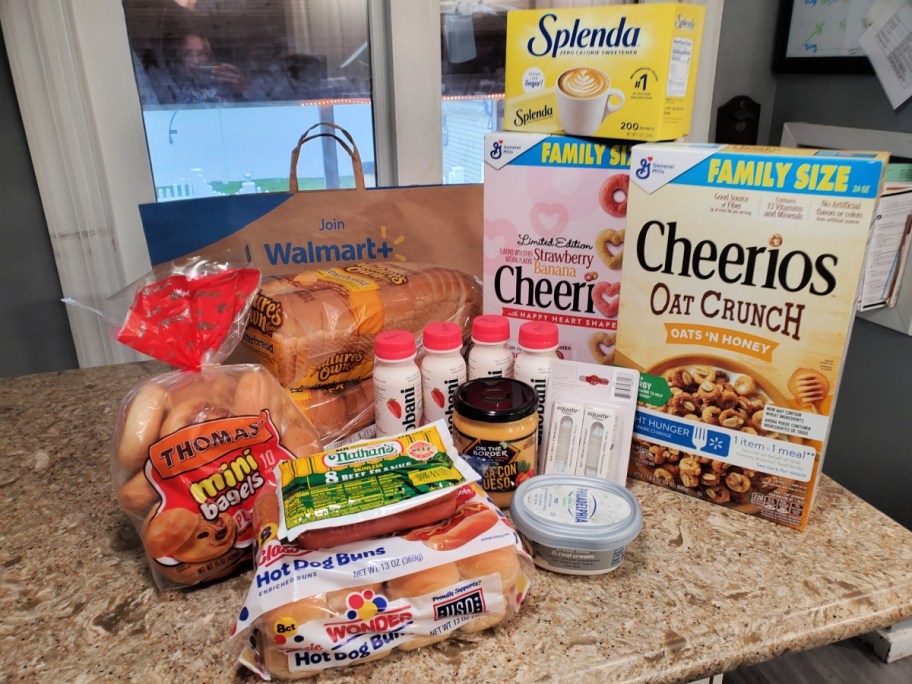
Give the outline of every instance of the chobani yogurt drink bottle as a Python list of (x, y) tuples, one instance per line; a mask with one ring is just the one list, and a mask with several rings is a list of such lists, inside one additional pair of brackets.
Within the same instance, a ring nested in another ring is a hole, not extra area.
[(518, 343), (520, 351), (515, 360), (513, 377), (531, 386), (537, 394), (539, 419), (538, 432), (538, 443), (541, 443), (543, 426), (542, 421), (547, 383), (552, 363), (559, 358), (557, 354), (558, 340), (558, 327), (550, 322), (526, 322), (521, 325), (518, 334)]
[(416, 350), (415, 338), (411, 332), (403, 330), (392, 330), (378, 333), (375, 338), (375, 362), (373, 372), (374, 400), (376, 428), (377, 437), (395, 435), (418, 427), (422, 413), (421, 374), (415, 362)]
[(513, 369), (513, 355), (508, 346), (510, 331), (510, 323), (506, 317), (495, 315), (481, 315), (472, 320), (472, 347), (469, 353), (468, 362), (468, 380), (487, 377), (512, 377)]
[(449, 322), (435, 322), (427, 325), (423, 332), (423, 342), (426, 352), (421, 365), (423, 409), (423, 422), (427, 423), (444, 418), (449, 429), (452, 430), (453, 400), (457, 387), (466, 381), (467, 377), (466, 363), (461, 354), (462, 340), (462, 330), (459, 325)]

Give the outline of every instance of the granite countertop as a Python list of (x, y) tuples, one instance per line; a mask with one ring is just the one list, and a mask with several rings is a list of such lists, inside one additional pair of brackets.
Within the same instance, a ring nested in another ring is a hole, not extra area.
[[(539, 571), (518, 618), (469, 640), (454, 640), (322, 676), (320, 681), (470, 682), (609, 681), (683, 682), (855, 635), (912, 617), (912, 534), (824, 476), (807, 532), (798, 532), (640, 482), (629, 485), (642, 504), (645, 527), (616, 572), (598, 577), (573, 577)], [(0, 396), (4, 441), (0, 454), (0, 488), (3, 510), (0, 528), (0, 638), (0, 681), (253, 682), (256, 676), (236, 668), (226, 655), (226, 639), (250, 582), (252, 570), (212, 585), (181, 592), (158, 593), (146, 567), (138, 535), (116, 504), (108, 468), (109, 443), (120, 401), (133, 384), (165, 370), (160, 363), (139, 363), (0, 380)]]

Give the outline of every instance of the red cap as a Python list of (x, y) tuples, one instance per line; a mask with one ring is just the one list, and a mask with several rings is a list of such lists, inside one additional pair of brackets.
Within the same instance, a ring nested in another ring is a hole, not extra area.
[(482, 315), (473, 319), (472, 326), (472, 339), (477, 342), (486, 343), (497, 343), (509, 341), (510, 331), (510, 324), (508, 319), (502, 316), (496, 315)]
[(434, 322), (429, 324), (424, 328), (423, 335), (423, 342), (426, 349), (433, 351), (449, 351), (460, 349), (462, 345), (462, 330), (460, 326), (451, 322)]
[(377, 358), (394, 361), (406, 359), (416, 354), (416, 348), (415, 337), (411, 332), (404, 330), (390, 330), (379, 333), (375, 337), (375, 354)]
[(518, 334), (518, 343), (521, 348), (532, 350), (544, 350), (558, 347), (558, 328), (554, 323), (548, 322), (526, 322), (521, 325)]

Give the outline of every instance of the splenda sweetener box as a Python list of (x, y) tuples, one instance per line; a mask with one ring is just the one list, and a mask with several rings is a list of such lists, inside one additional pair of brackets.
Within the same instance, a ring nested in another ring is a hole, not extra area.
[(507, 316), (511, 321), (511, 338), (515, 343), (522, 321), (551, 321), (559, 326), (559, 353), (563, 358), (612, 365), (614, 361), (621, 269), (624, 253), (630, 147), (627, 143), (559, 136), (501, 132), (485, 136), (484, 220), (484, 313)]
[(617, 363), (643, 372), (628, 475), (801, 530), (806, 526), (820, 472), (854, 312), (856, 296), (886, 158), (884, 154), (709, 145), (653, 144), (633, 148), (628, 223), (630, 252), (624, 263), (617, 346)]
[(689, 133), (705, 7), (698, 5), (670, 3), (512, 11), (507, 14), (507, 49), (505, 71), (505, 104), (504, 129), (511, 130), (652, 141), (674, 139)]

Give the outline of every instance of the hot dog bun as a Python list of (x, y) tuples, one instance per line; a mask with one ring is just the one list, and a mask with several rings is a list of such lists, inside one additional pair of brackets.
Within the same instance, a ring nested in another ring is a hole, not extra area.
[(332, 612), (328, 609), (324, 600), (319, 597), (312, 597), (291, 603), (266, 613), (258, 621), (258, 629), (256, 635), (260, 652), (264, 659), (264, 663), (268, 672), (284, 679), (298, 679), (313, 676), (318, 672), (291, 671), (289, 667), (289, 653), (280, 649), (293, 647), (295, 634), (299, 626), (312, 620), (323, 619), (332, 616)]
[(392, 579), (387, 582), (387, 596), (392, 599), (415, 596), (421, 596), (455, 584), (459, 581), (459, 572), (455, 563), (446, 563), (435, 567)]
[(510, 598), (514, 592), (516, 583), (520, 573), (520, 566), (518, 556), (515, 548), (511, 546), (498, 549), (467, 558), (457, 562), (457, 566), (463, 579), (468, 579), (496, 574), (500, 576), (504, 601), (503, 610), (493, 610), (489, 613), (478, 617), (461, 626), (460, 630), (465, 633), (472, 633), (484, 630), (502, 621), (506, 614), (506, 609), (509, 604)]

